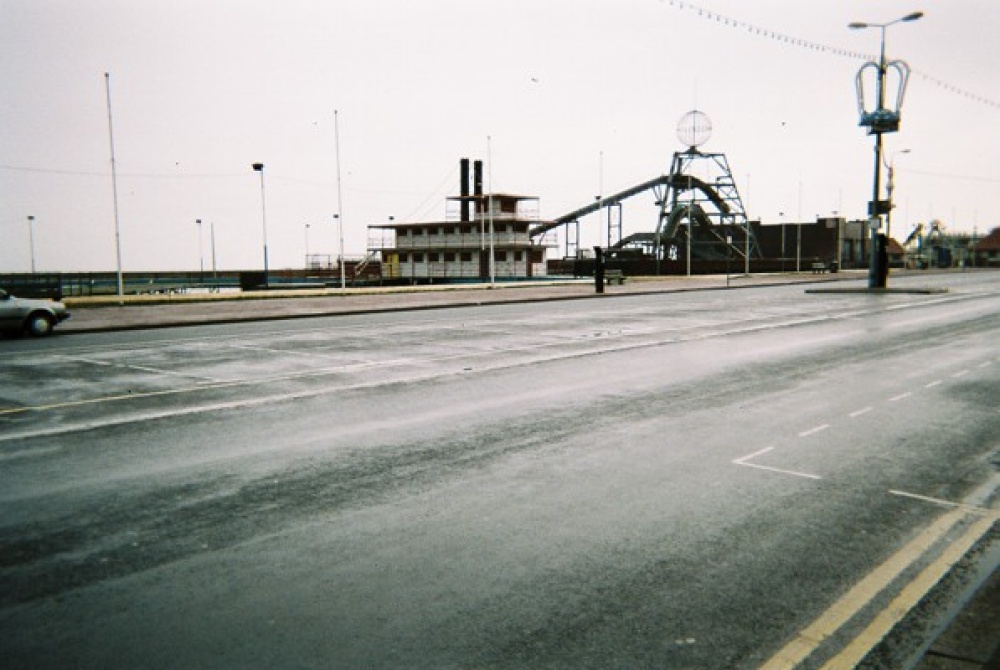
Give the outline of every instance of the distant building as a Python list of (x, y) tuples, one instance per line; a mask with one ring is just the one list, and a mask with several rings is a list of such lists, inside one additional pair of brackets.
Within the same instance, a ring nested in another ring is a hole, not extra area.
[[(445, 221), (419, 222), (393, 222), (369, 225), (369, 253), (379, 257), (383, 281), (420, 283), (447, 281), (533, 278), (546, 275), (546, 246), (531, 239), (528, 228), (539, 223), (537, 197), (506, 194), (482, 194), (482, 162), (474, 161), (473, 192), (469, 194), (469, 160), (461, 159), (461, 195), (448, 198), (448, 206)], [(490, 248), (494, 252), (492, 268), (490, 261)]]
[(1000, 228), (994, 228), (987, 236), (975, 242), (974, 247), (973, 261), (975, 266), (990, 267), (1000, 267)]

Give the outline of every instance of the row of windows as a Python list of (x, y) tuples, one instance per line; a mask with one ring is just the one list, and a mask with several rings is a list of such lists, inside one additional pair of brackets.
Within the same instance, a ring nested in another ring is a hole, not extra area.
[[(480, 226), (466, 225), (461, 226), (445, 227), (422, 229), (424, 228), (399, 229), (398, 234), (402, 236), (414, 236), (433, 235), (437, 234), (441, 235), (452, 234), (456, 235), (460, 234), (467, 235), (474, 234), (478, 235), (482, 233)], [(498, 233), (509, 232), (517, 232), (514, 224), (494, 224), (494, 232)], [(520, 232), (527, 232), (527, 226), (521, 226)]]
[[(455, 262), (457, 257), (460, 262), (472, 262), (472, 252), (457, 253), (449, 252), (441, 253), (433, 252), (426, 254), (427, 262), (441, 262), (442, 258), (445, 263)], [(497, 261), (505, 262), (509, 260), (508, 255), (512, 252), (502, 251), (496, 251), (495, 256)], [(424, 263), (425, 253), (412, 253), (412, 259), (414, 263)], [(514, 262), (524, 262), (524, 251), (516, 251), (512, 253)], [(399, 260), (404, 263), (409, 262), (411, 254), (405, 253), (399, 254)]]

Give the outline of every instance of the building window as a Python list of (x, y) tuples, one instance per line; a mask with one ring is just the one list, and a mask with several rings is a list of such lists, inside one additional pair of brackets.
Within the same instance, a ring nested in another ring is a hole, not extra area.
[(424, 257), (423, 253), (414, 253), (413, 256), (414, 263), (423, 263), (424, 261)]
[(421, 236), (424, 234), (424, 230), (419, 228), (417, 228), (412, 230), (412, 234), (415, 236)]
[(498, 251), (500, 252), (496, 252), (496, 260), (502, 262), (506, 262), (507, 260), (507, 252), (505, 251)]
[(407, 253), (401, 253), (399, 256), (399, 260), (401, 263), (405, 263), (409, 262), (409, 254)]
[(455, 261), (455, 253), (453, 252), (445, 252), (444, 255), (444, 260), (446, 263), (450, 263)]
[(472, 233), (472, 227), (470, 226), (463, 226), (461, 230), (462, 234), (468, 235)]
[(436, 252), (432, 252), (428, 254), (428, 258), (429, 262), (439, 262), (439, 253)]
[(516, 251), (515, 254), (515, 260), (516, 262), (520, 262), (524, 260), (524, 258), (523, 251)]
[(462, 252), (460, 255), (460, 260), (461, 262), (465, 262), (467, 263), (472, 261), (472, 256), (471, 252)]

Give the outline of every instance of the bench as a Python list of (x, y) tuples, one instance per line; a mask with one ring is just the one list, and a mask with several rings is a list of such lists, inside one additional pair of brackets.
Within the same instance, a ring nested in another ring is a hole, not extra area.
[(617, 269), (606, 269), (604, 272), (604, 278), (607, 285), (614, 283), (621, 285), (624, 283), (625, 277), (622, 271)]
[(815, 262), (811, 264), (812, 273), (819, 274), (827, 272), (828, 269), (826, 264), (822, 262)]

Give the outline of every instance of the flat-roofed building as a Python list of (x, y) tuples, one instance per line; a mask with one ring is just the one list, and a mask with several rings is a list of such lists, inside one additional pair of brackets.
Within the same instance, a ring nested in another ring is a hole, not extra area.
[[(546, 245), (530, 237), (529, 228), (539, 223), (538, 197), (507, 194), (483, 194), (481, 190), (482, 163), (475, 162), (474, 193), (468, 194), (468, 159), (462, 159), (462, 195), (448, 198), (445, 221), (419, 222), (397, 222), (369, 225), (369, 252), (380, 257), (382, 280), (417, 282), (532, 278), (546, 275)], [(489, 254), (492, 248), (494, 262), (491, 267)]]

